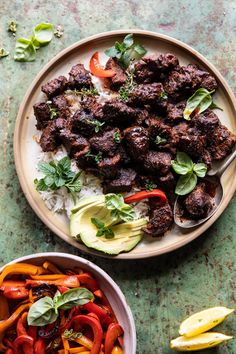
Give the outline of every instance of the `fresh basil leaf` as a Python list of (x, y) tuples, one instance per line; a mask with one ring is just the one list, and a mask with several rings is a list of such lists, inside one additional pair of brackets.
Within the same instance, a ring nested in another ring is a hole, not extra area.
[(49, 23), (41, 23), (37, 25), (36, 25), (34, 29), (33, 30), (35, 40), (41, 45), (45, 45), (49, 43), (52, 40), (54, 32), (54, 28), (53, 24)]
[(212, 103), (212, 99), (211, 94), (216, 90), (208, 91), (208, 90), (204, 88), (199, 88), (201, 89), (196, 90), (194, 94), (187, 100), (187, 103), (185, 109), (183, 113), (184, 119), (189, 120), (191, 120), (190, 116), (198, 107), (198, 113), (200, 113), (207, 109)]
[(176, 156), (176, 160), (178, 164), (185, 166), (189, 168), (189, 171), (192, 170), (193, 166), (193, 162), (189, 156), (184, 152), (182, 152), (178, 151)]
[(69, 309), (74, 308), (72, 307), (83, 305), (94, 299), (94, 296), (88, 289), (80, 287), (82, 288), (77, 288), (71, 289), (65, 292), (59, 297), (58, 297), (56, 301), (55, 306), (56, 311), (60, 309), (66, 310)]
[(210, 106), (209, 108), (212, 109), (218, 109), (222, 111), (224, 110), (220, 107), (213, 101)]
[(189, 167), (187, 167), (184, 165), (179, 164), (179, 163), (174, 160), (174, 161), (171, 162), (172, 167), (175, 172), (180, 175), (185, 175), (190, 171)]
[(175, 190), (175, 193), (178, 195), (185, 195), (191, 192), (195, 187), (197, 183), (197, 177), (195, 173), (191, 172), (190, 172), (185, 175), (180, 177), (178, 180)]
[(96, 234), (97, 237), (100, 237), (104, 235), (104, 231), (102, 227), (100, 230), (99, 228)]
[(126, 35), (123, 41), (123, 43), (125, 47), (125, 49), (127, 49), (131, 47), (134, 43), (133, 34), (130, 34)]
[(51, 164), (44, 162), (40, 162), (38, 165), (38, 169), (46, 175), (50, 175), (48, 176), (54, 175), (56, 171), (55, 166), (54, 168)]
[(196, 163), (198, 164), (194, 164), (193, 170), (196, 174), (197, 176), (202, 178), (205, 177), (207, 171), (207, 167), (205, 163)]
[(52, 299), (50, 297), (46, 296), (33, 303), (29, 310), (27, 318), (28, 325), (38, 326), (42, 326), (55, 322), (57, 318), (57, 315), (54, 308), (54, 303)]
[(91, 218), (91, 222), (99, 229), (104, 227), (106, 225), (102, 222), (103, 221), (98, 218), (94, 217), (95, 218)]
[(122, 195), (120, 194), (116, 194), (110, 193), (105, 195), (105, 201), (107, 209), (113, 210), (121, 208), (124, 204), (124, 199)]
[(28, 62), (34, 61), (36, 56), (36, 51), (34, 46), (30, 40), (23, 38), (19, 38), (16, 42), (16, 44), (14, 58), (15, 61)]
[(9, 55), (9, 51), (8, 53), (4, 48), (0, 48), (0, 58), (3, 58)]

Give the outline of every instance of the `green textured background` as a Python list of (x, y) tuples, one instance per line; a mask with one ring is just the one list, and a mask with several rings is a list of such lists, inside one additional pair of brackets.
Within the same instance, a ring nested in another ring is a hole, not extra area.
[[(217, 67), (229, 83), (232, 89), (236, 92), (235, 68), (236, 54), (236, 0), (183, 0), (179, 1), (163, 0), (111, 1), (99, 0), (95, 1), (87, 0), (76, 1), (70, 0), (55, 1), (37, 0), (0, 0), (0, 44), (10, 51), (12, 55), (0, 61), (0, 144), (1, 148), (0, 175), (0, 265), (17, 257), (41, 251), (59, 251), (80, 254), (77, 250), (69, 246), (48, 230), (36, 216), (29, 206), (21, 190), (14, 167), (12, 143), (15, 119), (19, 105), (28, 87), (39, 70), (57, 53), (71, 44), (90, 35), (109, 30), (128, 28), (138, 28), (155, 31), (172, 36), (185, 42), (199, 51)], [(125, 294), (133, 312), (136, 324), (138, 341), (137, 349), (139, 354), (169, 354), (174, 352), (169, 349), (169, 340), (177, 335), (178, 325), (183, 318), (193, 312), (215, 305), (224, 305), (236, 308), (236, 278), (235, 253), (236, 199), (234, 198), (225, 212), (209, 230), (195, 241), (178, 251), (154, 259), (137, 261), (115, 261), (84, 255), (107, 271), (117, 282)], [(34, 25), (40, 22), (47, 21), (64, 26), (65, 34), (61, 39), (54, 38), (51, 44), (38, 52), (37, 59), (34, 63), (18, 63), (13, 61), (13, 53), (15, 38), (5, 30), (10, 19), (17, 19), (19, 36), (29, 36)], [(236, 341), (232, 340), (218, 348), (203, 353), (236, 354)], [(227, 334), (234, 334), (236, 329), (236, 317), (235, 314), (219, 327)]]

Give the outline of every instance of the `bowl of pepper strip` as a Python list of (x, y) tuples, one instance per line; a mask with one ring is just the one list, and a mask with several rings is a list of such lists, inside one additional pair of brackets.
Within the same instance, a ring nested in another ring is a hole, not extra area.
[(0, 269), (0, 351), (9, 354), (40, 354), (49, 353), (68, 354), (72, 353), (91, 354), (136, 354), (136, 332), (132, 314), (123, 294), (118, 286), (107, 273), (97, 266), (89, 261), (80, 257), (63, 253), (40, 253), (19, 258), (9, 263)]

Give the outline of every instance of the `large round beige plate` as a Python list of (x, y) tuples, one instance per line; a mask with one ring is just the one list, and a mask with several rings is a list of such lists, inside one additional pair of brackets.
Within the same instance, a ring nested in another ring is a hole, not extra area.
[[(197, 52), (185, 44), (179, 41), (164, 35), (140, 30), (130, 30), (128, 31), (116, 31), (99, 34), (83, 40), (62, 51), (45, 66), (37, 76), (28, 90), (19, 110), (16, 123), (14, 139), (14, 144), (15, 162), (18, 175), (22, 188), (28, 201), (33, 209), (43, 222), (56, 234), (67, 242), (83, 251), (102, 256), (105, 254), (96, 252), (73, 240), (69, 235), (69, 221), (66, 216), (60, 215), (49, 211), (35, 189), (34, 184), (34, 179), (36, 175), (36, 171), (37, 159), (41, 151), (39, 146), (35, 141), (34, 136), (37, 132), (35, 125), (35, 119), (33, 113), (33, 104), (44, 98), (40, 90), (41, 85), (51, 79), (61, 75), (67, 75), (72, 65), (81, 62), (87, 66), (89, 58), (96, 51), (101, 52), (101, 58), (106, 59), (103, 55), (105, 49), (113, 45), (115, 41), (120, 40), (128, 33), (134, 33), (137, 41), (145, 46), (149, 53), (154, 52), (158, 52), (162, 53), (171, 52), (179, 57), (181, 64), (196, 63), (214, 74), (218, 81), (219, 87), (214, 97), (218, 105), (222, 107), (223, 111), (217, 111), (222, 123), (226, 125), (231, 131), (236, 132), (236, 102), (232, 92), (219, 72), (202, 56)], [(177, 227), (173, 227), (162, 239), (145, 239), (134, 249), (130, 252), (121, 254), (115, 258), (130, 259), (151, 257), (172, 251), (188, 243), (200, 235), (209, 228), (220, 215), (226, 207), (232, 197), (236, 187), (236, 162), (229, 167), (223, 176), (224, 196), (222, 203), (220, 207), (213, 217), (199, 227), (194, 229), (183, 230)]]

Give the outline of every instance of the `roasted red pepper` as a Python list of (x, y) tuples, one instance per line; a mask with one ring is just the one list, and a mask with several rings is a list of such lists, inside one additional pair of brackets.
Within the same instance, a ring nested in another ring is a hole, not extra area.
[(105, 354), (111, 354), (112, 351), (114, 347), (114, 345), (119, 336), (121, 336), (124, 332), (121, 326), (117, 323), (113, 323), (109, 325), (105, 338), (104, 353)]
[(26, 354), (34, 354), (34, 339), (31, 337), (27, 335), (19, 335), (15, 340), (13, 344), (14, 346), (15, 352), (16, 354), (20, 354), (21, 353), (21, 349), (23, 349), (23, 353)]
[(164, 204), (167, 200), (167, 198), (164, 192), (158, 189), (154, 189), (151, 191), (141, 191), (129, 196), (125, 198), (124, 199), (125, 203), (129, 204), (131, 203), (138, 202), (144, 199), (147, 199), (155, 197), (155, 198), (159, 198), (162, 203)]
[(80, 273), (82, 274), (78, 274), (77, 277), (80, 283), (84, 286), (89, 290), (93, 292), (94, 292), (99, 289), (99, 287), (97, 281), (88, 273)]
[(28, 298), (29, 294), (29, 290), (23, 287), (5, 287), (5, 289), (3, 293), (6, 298), (14, 300), (19, 300)]
[(65, 278), (56, 280), (47, 280), (49, 281), (43, 280), (30, 280), (32, 279), (26, 280), (26, 286), (30, 285), (32, 287), (36, 287), (38, 286), (47, 284), (48, 285), (63, 286), (71, 288), (75, 288), (80, 286), (79, 280), (78, 279), (76, 275), (71, 275), (73, 276), (66, 276)]
[(116, 73), (112, 70), (107, 70), (102, 68), (99, 61), (99, 53), (97, 52), (95, 52), (91, 58), (90, 61), (90, 70), (93, 75), (97, 77), (104, 78), (113, 77), (115, 74)]
[(34, 353), (37, 354), (46, 354), (46, 347), (44, 342), (42, 338), (40, 338), (35, 342), (34, 349)]
[(91, 316), (87, 315), (79, 315), (74, 317), (72, 321), (72, 325), (75, 325), (75, 330), (78, 331), (78, 329), (84, 326), (89, 326), (92, 328), (93, 334), (93, 345), (90, 354), (98, 354), (100, 353), (103, 335), (103, 332), (102, 327), (99, 321), (95, 318)]
[(14, 353), (13, 349), (9, 348), (8, 348), (5, 353), (6, 354), (14, 354)]
[(99, 319), (103, 325), (108, 326), (111, 322), (112, 324), (113, 320), (108, 314), (105, 310), (96, 304), (92, 302), (88, 302), (87, 304), (83, 305), (83, 308), (87, 310), (87, 311), (95, 314)]
[(8, 280), (4, 280), (1, 286), (0, 285), (0, 290), (3, 291), (7, 288), (14, 287), (12, 288), (24, 287), (26, 283), (24, 282), (26, 281)]

